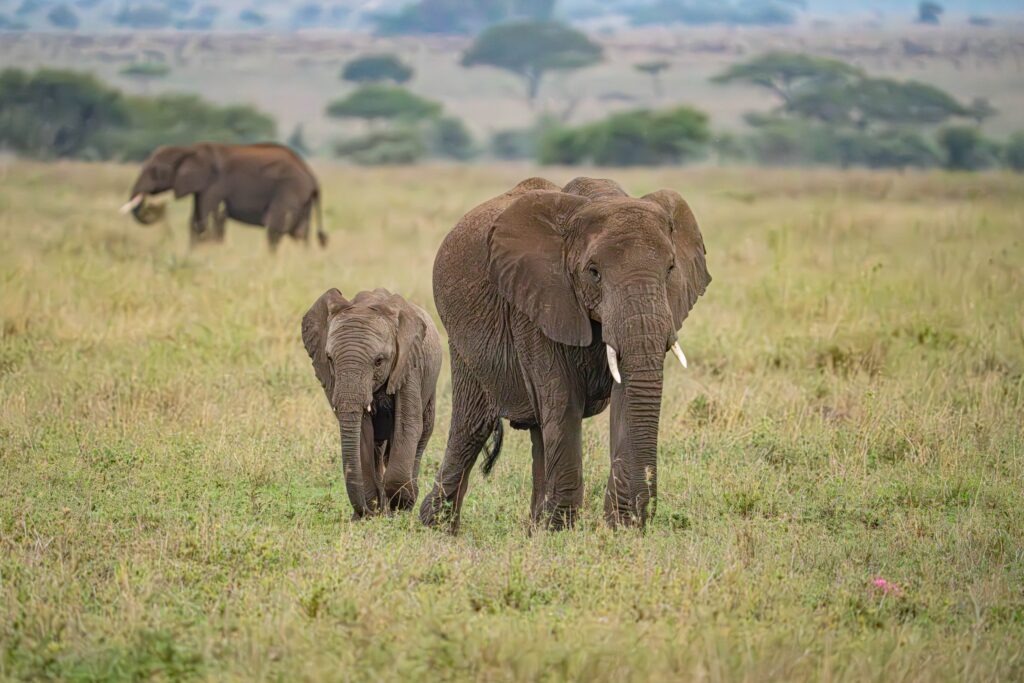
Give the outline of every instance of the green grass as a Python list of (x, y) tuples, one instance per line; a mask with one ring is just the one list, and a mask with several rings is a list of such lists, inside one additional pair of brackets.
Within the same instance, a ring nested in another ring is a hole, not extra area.
[[(227, 245), (187, 252), (184, 202), (169, 211), (170, 224), (143, 228), (116, 214), (135, 170), (116, 166), (12, 163), (0, 168), (0, 657), (0, 679), (129, 680), (416, 680), (421, 678), (507, 680), (1009, 680), (1024, 677), (1024, 327), (1024, 180), (1018, 177), (690, 169), (614, 172), (634, 194), (672, 186), (689, 198), (703, 226), (714, 281), (680, 334), (692, 367), (666, 366), (657, 516), (646, 534), (608, 531), (600, 519), (607, 470), (607, 415), (589, 421), (585, 430), (586, 505), (578, 529), (528, 535), (529, 447), (526, 434), (512, 431), (490, 481), (475, 472), (458, 538), (423, 529), (411, 515), (352, 523), (340, 473), (338, 431), (298, 337), (301, 314), (325, 288), (391, 287), (432, 311), (430, 271), (436, 245), (463, 212), (532, 172), (521, 168), (320, 169), (332, 242), (326, 251), (288, 243), (269, 256), (262, 232), (230, 224)], [(425, 457), (421, 486), (429, 486), (443, 452), (450, 415), (449, 366), (442, 369), (438, 425)], [(871, 585), (878, 576), (899, 585), (900, 594), (883, 595)], [(563, 183), (575, 173), (555, 168), (544, 174)]]

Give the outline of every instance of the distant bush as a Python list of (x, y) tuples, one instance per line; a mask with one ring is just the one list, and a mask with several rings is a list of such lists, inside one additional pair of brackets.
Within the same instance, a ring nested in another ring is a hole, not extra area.
[(341, 77), (345, 81), (360, 83), (390, 81), (399, 84), (409, 81), (413, 74), (413, 69), (402, 61), (397, 56), (390, 54), (378, 54), (361, 56), (350, 61), (342, 68)]
[(171, 25), (173, 17), (170, 11), (166, 6), (155, 3), (128, 3), (113, 17), (116, 24), (137, 29), (156, 29), (165, 28)]
[(143, 159), (161, 144), (186, 144), (206, 140), (228, 143), (248, 143), (272, 140), (275, 136), (275, 122), (271, 117), (246, 105), (216, 106), (194, 95), (173, 94), (154, 97), (135, 97), (127, 99), (130, 113), (129, 124), (122, 129), (113, 131), (106, 136), (106, 157), (132, 160)]
[(358, 164), (369, 165), (407, 164), (421, 160), (426, 154), (427, 148), (419, 131), (411, 128), (397, 128), (384, 131), (376, 131), (363, 136), (347, 139), (336, 144), (335, 152), (338, 156), (350, 159)]
[(537, 157), (538, 134), (533, 128), (520, 128), (518, 129), (509, 129), (495, 132), (491, 137), (490, 144), (490, 151), (497, 159), (512, 160), (518, 160), (533, 159)]
[(1020, 131), (1013, 134), (1010, 138), (1004, 150), (1004, 157), (1008, 167), (1017, 172), (1024, 172), (1024, 131)]
[(339, 118), (359, 118), (369, 120), (381, 119), (388, 120), (414, 120), (435, 117), (441, 112), (441, 105), (421, 97), (401, 87), (379, 84), (369, 84), (361, 87), (343, 98), (330, 103), (326, 111), (329, 116)]
[(163, 78), (170, 73), (170, 67), (162, 62), (137, 62), (124, 67), (118, 72), (122, 75), (142, 80)]
[(882, 131), (876, 134), (848, 133), (840, 136), (841, 156), (842, 165), (854, 165), (877, 169), (888, 168), (904, 169), (909, 167), (926, 168), (942, 165), (941, 155), (934, 145), (919, 133), (909, 130), (894, 129)]
[(938, 141), (945, 153), (945, 167), (951, 170), (972, 171), (981, 170), (992, 167), (998, 163), (998, 152), (996, 146), (984, 137), (978, 129), (970, 126), (950, 126), (941, 130), (938, 135)]
[(65, 4), (54, 6), (46, 16), (50, 24), (57, 28), (69, 30), (73, 30), (78, 28), (80, 22), (78, 16), (71, 7)]
[(27, 29), (29, 25), (25, 22), (20, 20), (10, 18), (5, 15), (0, 14), (0, 31), (22, 31)]
[(75, 157), (96, 155), (97, 140), (105, 132), (125, 126), (129, 120), (129, 110), (120, 92), (103, 84), (91, 75), (62, 70), (43, 69), (31, 74), (18, 69), (6, 69), (0, 73), (0, 145), (34, 158)]
[(262, 27), (267, 23), (267, 19), (265, 15), (253, 9), (244, 9), (239, 14), (239, 20), (243, 23), (255, 27)]
[(461, 119), (454, 117), (442, 117), (435, 122), (430, 132), (432, 152), (437, 156), (461, 160), (467, 160), (476, 155), (477, 151), (471, 133)]
[(545, 135), (540, 144), (540, 162), (547, 164), (565, 164), (572, 165), (585, 163), (612, 166), (679, 164), (695, 159), (705, 154), (710, 137), (707, 115), (687, 106), (663, 111), (640, 110), (613, 115), (605, 120), (575, 128), (553, 130)]
[(247, 106), (215, 106), (194, 95), (166, 95), (158, 97), (128, 97), (88, 75), (69, 71), (43, 69), (33, 73), (9, 69), (0, 73), (0, 145), (26, 156), (37, 158), (142, 159), (160, 144), (182, 144), (205, 140), (228, 142), (251, 142), (272, 139), (276, 133), (273, 119)]
[(379, 34), (468, 34), (475, 33), (489, 26), (510, 20), (518, 19), (551, 20), (556, 4), (555, 0), (420, 0), (406, 4), (397, 14), (380, 14), (373, 18)]

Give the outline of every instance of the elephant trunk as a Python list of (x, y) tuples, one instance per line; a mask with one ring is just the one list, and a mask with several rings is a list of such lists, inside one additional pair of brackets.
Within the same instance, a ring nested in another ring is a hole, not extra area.
[(611, 400), (611, 426), (612, 466), (606, 497), (605, 512), (608, 523), (644, 526), (648, 518), (655, 513), (651, 502), (656, 502), (657, 484), (657, 451), (666, 348), (672, 335), (671, 315), (663, 299), (646, 292), (647, 296), (630, 296), (624, 304), (627, 312), (620, 322), (609, 327), (606, 341), (614, 348), (621, 382), (614, 382)]
[(358, 408), (354, 410), (347, 410), (338, 414), (341, 435), (343, 471), (347, 494), (354, 510), (355, 517), (359, 518), (371, 513), (363, 486), (363, 476), (361, 458), (361, 440), (363, 411)]
[(335, 377), (334, 393), (332, 401), (341, 429), (343, 472), (348, 496), (358, 518), (377, 511), (379, 492), (367, 489), (366, 482), (375, 479), (372, 472), (364, 472), (364, 468), (373, 466), (373, 462), (365, 462), (362, 456), (363, 450), (374, 445), (362, 442), (368, 437), (372, 442), (372, 431), (367, 435), (366, 414), (372, 400), (371, 377), (365, 369), (368, 364), (360, 357), (351, 357), (339, 368)]
[(656, 503), (649, 511), (652, 517), (656, 505), (657, 482), (657, 445), (662, 393), (664, 353), (643, 362), (644, 369), (629, 373), (625, 390), (626, 419), (630, 451), (629, 490), (629, 513), (642, 528), (648, 519), (648, 508), (652, 501)]

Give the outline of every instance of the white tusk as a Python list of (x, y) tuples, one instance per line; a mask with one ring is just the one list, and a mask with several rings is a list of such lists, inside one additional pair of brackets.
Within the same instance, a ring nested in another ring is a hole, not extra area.
[(124, 204), (119, 210), (121, 214), (126, 214), (133, 210), (141, 204), (144, 198), (144, 194), (140, 193), (133, 197), (130, 201)]
[(617, 361), (617, 353), (614, 348), (607, 344), (606, 343), (607, 358), (609, 369), (614, 379), (617, 383), (621, 383), (622, 381)]
[(366, 408), (366, 412), (372, 412), (371, 405), (373, 404), (367, 404)]
[(677, 340), (672, 346), (671, 349), (683, 367), (687, 368), (688, 366), (686, 357)]

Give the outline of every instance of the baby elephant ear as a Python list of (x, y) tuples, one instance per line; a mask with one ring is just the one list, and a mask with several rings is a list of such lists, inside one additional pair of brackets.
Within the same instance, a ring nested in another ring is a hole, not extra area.
[(671, 238), (675, 249), (676, 259), (676, 266), (668, 280), (668, 294), (675, 327), (678, 330), (699, 297), (704, 294), (711, 279), (706, 262), (706, 251), (701, 233), (696, 220), (688, 204), (678, 192), (663, 189), (647, 195), (642, 198), (654, 202), (665, 208), (672, 220), (672, 231)]
[(321, 295), (304, 316), (301, 325), (303, 343), (312, 363), (315, 373), (323, 388), (330, 402), (333, 392), (333, 373), (328, 360), (326, 346), (329, 319), (348, 304), (338, 289), (332, 288)]
[(411, 375), (420, 367), (426, 331), (426, 323), (420, 315), (406, 304), (399, 308), (398, 315), (396, 339), (396, 360), (388, 380), (387, 393), (393, 395), (403, 387)]
[(575, 346), (585, 346), (591, 344), (592, 336), (589, 315), (578, 299), (566, 263), (564, 229), (572, 215), (589, 202), (588, 198), (556, 191), (531, 191), (512, 202), (496, 220), (489, 235), (490, 276), (503, 296), (540, 328), (553, 341)]

